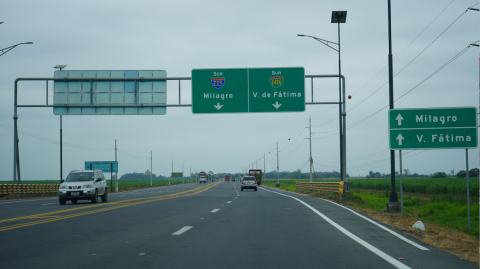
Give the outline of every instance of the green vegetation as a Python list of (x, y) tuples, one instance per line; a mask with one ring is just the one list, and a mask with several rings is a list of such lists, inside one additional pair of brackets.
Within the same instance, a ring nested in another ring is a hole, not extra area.
[[(426, 222), (434, 223), (455, 229), (479, 238), (479, 182), (478, 178), (470, 178), (470, 200), (471, 222), (471, 231), (468, 231), (467, 200), (466, 197), (466, 179), (450, 178), (435, 179), (431, 178), (426, 178), (422, 179), (404, 179), (404, 214)], [(347, 194), (347, 201), (355, 205), (382, 211), (386, 211), (386, 203), (388, 202), (390, 193), (390, 179), (348, 179), (352, 187), (352, 192)], [(295, 180), (280, 180), (280, 188), (291, 191), (296, 191)], [(262, 183), (267, 186), (275, 187), (276, 180), (269, 180)], [(400, 188), (399, 179), (396, 179), (396, 186), (398, 192)], [(322, 182), (329, 181), (335, 180), (322, 180)], [(304, 182), (310, 180), (300, 180)]]
[[(466, 179), (454, 178), (432, 178), (412, 179), (403, 179), (403, 191), (408, 192), (426, 194), (443, 194), (466, 195)], [(381, 190), (390, 191), (390, 179), (349, 179), (352, 188), (376, 190)], [(479, 192), (479, 178), (470, 178), (469, 183), (469, 188), (470, 196), (478, 196)], [(396, 190), (400, 192), (400, 181), (397, 177), (396, 182)]]
[[(445, 195), (434, 195), (429, 198), (408, 194), (404, 194), (404, 214), (410, 216), (414, 217), (425, 222), (429, 222), (449, 227), (479, 238), (479, 209), (478, 196), (473, 199), (470, 205), (471, 217), (471, 231), (468, 231), (468, 220), (466, 198), (465, 196), (462, 197), (451, 194)], [(351, 201), (357, 205), (373, 209), (382, 211), (386, 209), (386, 204), (389, 199), (389, 192), (378, 192), (367, 190), (355, 190), (348, 194), (347, 201)]]
[[(118, 179), (119, 192), (126, 189), (143, 188), (150, 186), (150, 179), (146, 180), (147, 179)], [(60, 184), (58, 180), (33, 180), (31, 181), (22, 181), (23, 184)], [(168, 186), (169, 182), (169, 179), (152, 179), (154, 187), (164, 186)], [(174, 185), (175, 184), (182, 184), (183, 180), (181, 179), (170, 179), (170, 184)], [(0, 184), (12, 184), (12, 181), (0, 181)], [(111, 184), (110, 180), (107, 180), (107, 185), (109, 189)], [(188, 179), (185, 179), (185, 183), (188, 183)], [(115, 180), (113, 180), (113, 185), (115, 185)]]

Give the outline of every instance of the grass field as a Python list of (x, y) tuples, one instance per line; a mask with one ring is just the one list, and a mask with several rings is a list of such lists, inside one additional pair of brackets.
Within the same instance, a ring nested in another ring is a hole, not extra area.
[[(466, 188), (466, 179), (404, 179), (404, 211), (405, 215), (414, 217), (419, 220), (434, 223), (448, 227), (479, 238), (479, 197), (478, 189), (479, 183), (477, 178), (470, 179), (470, 200), (471, 222), (471, 231), (468, 231)], [(347, 201), (354, 203), (356, 205), (380, 211), (386, 211), (386, 203), (389, 201), (390, 179), (350, 179), (352, 188), (352, 192), (348, 194)], [(295, 180), (282, 180), (280, 183), (282, 189), (296, 191)], [(263, 182), (263, 185), (275, 187), (275, 180), (268, 180)], [(397, 192), (400, 189), (399, 180), (396, 180)]]

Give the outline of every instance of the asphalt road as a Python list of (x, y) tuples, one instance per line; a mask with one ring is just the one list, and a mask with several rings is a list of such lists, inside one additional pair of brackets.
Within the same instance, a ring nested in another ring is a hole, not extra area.
[(188, 184), (111, 194), (107, 203), (92, 204), (86, 201), (61, 206), (56, 198), (47, 198), (0, 201), (0, 268), (211, 268), (422, 268), (477, 268), (477, 266), (445, 252), (427, 245), (330, 201), (281, 191), (266, 187), (260, 187), (257, 192), (250, 190), (240, 191), (240, 182), (211, 182), (207, 184)]

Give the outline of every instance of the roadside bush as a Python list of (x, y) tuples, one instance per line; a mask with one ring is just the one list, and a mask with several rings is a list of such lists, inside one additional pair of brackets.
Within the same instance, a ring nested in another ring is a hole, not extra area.
[(437, 172), (433, 174), (432, 178), (447, 178), (447, 176), (445, 172)]

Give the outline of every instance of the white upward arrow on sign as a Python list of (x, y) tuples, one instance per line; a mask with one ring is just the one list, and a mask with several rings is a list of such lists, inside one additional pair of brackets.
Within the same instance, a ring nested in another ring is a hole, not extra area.
[(401, 121), (405, 119), (400, 115), (402, 114), (398, 114), (398, 116), (394, 119), (398, 121), (398, 125), (401, 126)]
[(218, 111), (219, 110), (224, 106), (222, 104), (221, 106), (218, 102), (217, 105), (214, 105), (215, 109), (216, 107)]
[(278, 104), (278, 102), (275, 103), (277, 104), (271, 104), (277, 109), (283, 104)]
[(398, 143), (400, 147), (402, 144), (402, 140), (403, 142), (404, 138), (399, 132), (399, 134), (396, 139), (397, 141), (398, 139)]

